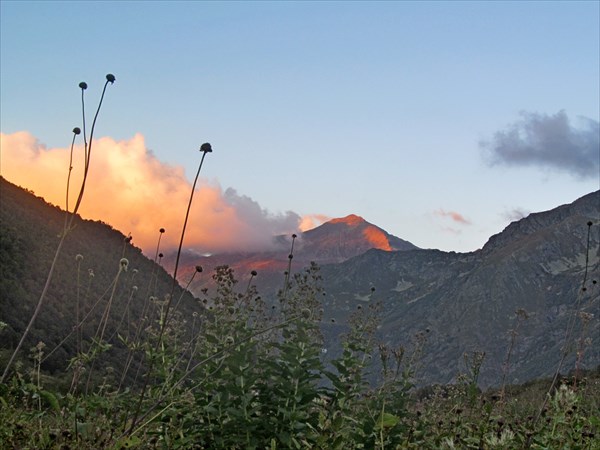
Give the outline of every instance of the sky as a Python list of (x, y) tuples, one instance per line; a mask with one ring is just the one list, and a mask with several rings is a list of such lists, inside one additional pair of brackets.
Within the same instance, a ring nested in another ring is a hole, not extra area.
[[(354, 214), (419, 247), (461, 252), (474, 251), (516, 219), (565, 204), (600, 188), (599, 118), (600, 114), (600, 3), (595, 1), (473, 2), (312, 2), (0, 1), (0, 175), (64, 208), (73, 127), (82, 127), (80, 81), (86, 81), (85, 101), (88, 132), (108, 72), (117, 78), (107, 89), (95, 130), (88, 181), (80, 213), (87, 218), (104, 221), (128, 235), (150, 255), (164, 227), (163, 246), (176, 246), (200, 158), (200, 144), (210, 142), (214, 152), (206, 155), (192, 205), (185, 246), (201, 253), (258, 249), (268, 245), (273, 235), (305, 230), (329, 219)], [(83, 163), (83, 141), (80, 135), (73, 152), (71, 209)]]

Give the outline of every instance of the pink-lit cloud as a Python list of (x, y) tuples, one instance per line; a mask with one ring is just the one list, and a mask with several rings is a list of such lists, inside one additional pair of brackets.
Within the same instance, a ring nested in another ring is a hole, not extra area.
[(332, 219), (331, 217), (320, 214), (312, 214), (310, 215), (306, 215), (302, 217), (299, 227), (300, 230), (304, 232), (312, 229)]
[(457, 212), (453, 211), (446, 211), (442, 209), (439, 209), (433, 212), (437, 216), (451, 219), (454, 222), (464, 225), (469, 225), (472, 223), (461, 214)]
[[(167, 229), (161, 240), (161, 248), (174, 248), (178, 243), (192, 184), (186, 180), (183, 168), (166, 164), (160, 161), (146, 148), (143, 135), (137, 134), (128, 140), (116, 141), (109, 137), (96, 140), (92, 150), (90, 170), (84, 198), (79, 213), (85, 218), (105, 221), (125, 234), (131, 233), (135, 244), (151, 254), (155, 248), (160, 228)], [(231, 188), (224, 190), (215, 182), (208, 182), (201, 179), (193, 200), (184, 246), (202, 252), (216, 252), (266, 249), (272, 244), (274, 235), (297, 232), (309, 222), (292, 211), (276, 214), (270, 213), (249, 197), (241, 195)], [(64, 208), (69, 156), (69, 148), (48, 148), (26, 131), (1, 135), (1, 173), (7, 180), (33, 191), (51, 203)], [(70, 204), (72, 208), (77, 193), (76, 188), (82, 177), (83, 147), (78, 145), (75, 150), (71, 183)], [(209, 154), (203, 170), (210, 168)]]

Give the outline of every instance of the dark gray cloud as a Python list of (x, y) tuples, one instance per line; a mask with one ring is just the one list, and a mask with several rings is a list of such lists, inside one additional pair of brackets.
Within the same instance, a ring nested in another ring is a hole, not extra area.
[(249, 250), (259, 249), (264, 250), (274, 245), (274, 236), (285, 234), (291, 234), (299, 231), (299, 227), (302, 220), (301, 216), (292, 211), (288, 211), (274, 214), (263, 208), (254, 200), (247, 196), (238, 194), (236, 190), (232, 188), (227, 188), (224, 193), (224, 201), (235, 210), (235, 215), (244, 225), (244, 238), (245, 242), (244, 249)]
[(480, 146), (485, 152), (489, 165), (496, 165), (501, 164), (511, 166), (536, 166), (566, 172), (578, 178), (598, 177), (600, 168), (600, 127), (598, 122), (584, 117), (578, 117), (578, 127), (572, 126), (567, 115), (564, 111), (560, 111), (554, 115), (521, 112), (521, 119), (510, 125), (506, 129), (496, 132), (491, 140), (480, 142)]

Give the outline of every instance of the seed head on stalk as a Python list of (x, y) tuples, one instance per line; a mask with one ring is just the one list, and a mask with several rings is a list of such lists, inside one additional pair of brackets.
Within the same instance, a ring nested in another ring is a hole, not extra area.
[[(169, 323), (169, 314), (174, 293), (177, 282), (177, 276), (182, 247), (190, 211), (195, 189), (204, 160), (207, 153), (212, 153), (212, 148), (210, 143), (203, 143), (200, 148), (200, 152), (202, 152), (202, 157), (193, 183), (182, 230), (173, 274), (173, 279), (171, 293), (168, 297), (163, 320), (156, 343), (155, 349), (157, 352), (162, 343), (164, 332)], [(129, 430), (129, 434), (133, 432), (138, 419), (141, 407), (146, 391), (153, 366), (153, 359), (149, 363), (144, 382), (139, 398), (136, 409), (133, 416)]]
[[(86, 82), (80, 82), (79, 87), (82, 93), (82, 108), (83, 124), (84, 146), (84, 155), (85, 161), (83, 179), (81, 183), (76, 203), (72, 212), (68, 216), (68, 195), (72, 158), (69, 165), (69, 173), (67, 183), (67, 216), (65, 220), (64, 228), (57, 246), (54, 257), (47, 275), (47, 279), (32, 316), (8, 362), (0, 379), (0, 383), (4, 383), (6, 380), (12, 365), (17, 355), (24, 343), (36, 319), (40, 312), (45, 299), (66, 237), (72, 229), (72, 225), (82, 201), (89, 168), (94, 129), (102, 104), (108, 83), (114, 84), (115, 79), (114, 75), (108, 74), (94, 118), (88, 144), (86, 136), (84, 93), (88, 86)], [(71, 147), (71, 156), (73, 150), (74, 142), (77, 135), (81, 134), (81, 129), (76, 126), (73, 130), (73, 139)]]

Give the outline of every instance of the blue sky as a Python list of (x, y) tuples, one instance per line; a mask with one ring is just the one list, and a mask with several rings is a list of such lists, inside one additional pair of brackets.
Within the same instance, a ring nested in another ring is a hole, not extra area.
[[(290, 210), (301, 217), (316, 214), (335, 218), (353, 213), (420, 247), (460, 251), (475, 250), (520, 215), (552, 208), (600, 188), (598, 134), (600, 95), (599, 2), (97, 2), (1, 2), (0, 81), (1, 132), (7, 135), (25, 130), (48, 148), (68, 146), (72, 127), (80, 124), (78, 82), (86, 80), (90, 105), (98, 97), (106, 72), (116, 75), (99, 120), (97, 135), (124, 142), (141, 133), (148, 153), (167, 167), (183, 167), (189, 181), (195, 175), (201, 142), (211, 142), (214, 149), (202, 171), (205, 183), (236, 190), (226, 201), (260, 205), (263, 220), (278, 220)], [(2, 176), (19, 178), (3, 157)]]

